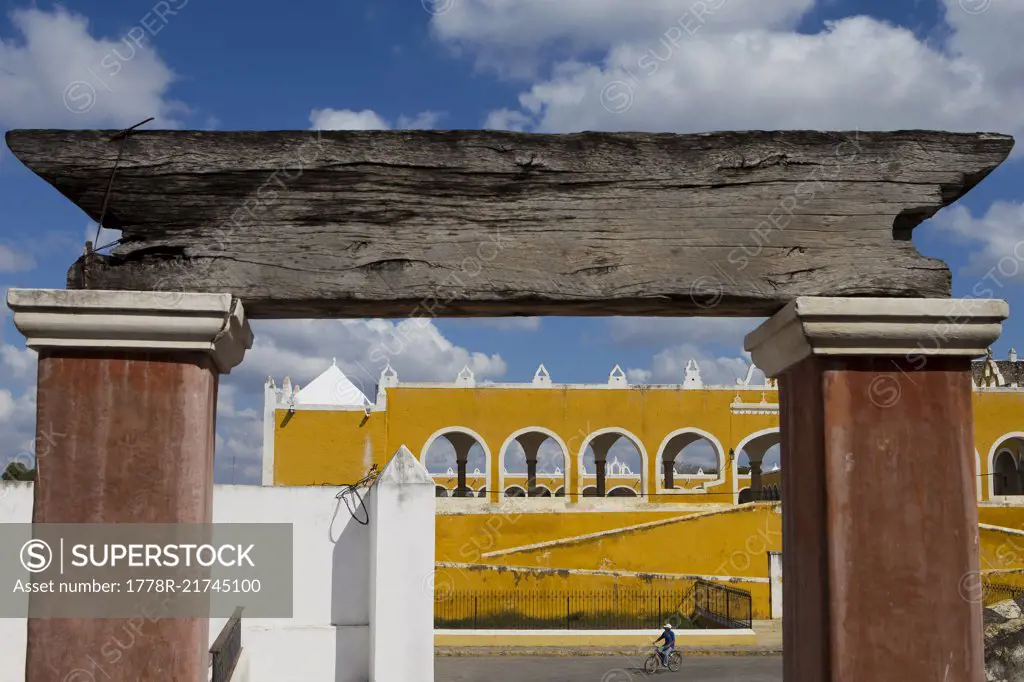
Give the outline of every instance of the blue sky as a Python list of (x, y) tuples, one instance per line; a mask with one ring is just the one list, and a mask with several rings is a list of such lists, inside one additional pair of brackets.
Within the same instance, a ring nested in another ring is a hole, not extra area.
[[(381, 0), (358, 2), (205, 0), (28, 2), (4, 0), (0, 20), (0, 127), (121, 128), (155, 115), (155, 127), (242, 129), (374, 128), (386, 127), (501, 128), (548, 132), (585, 130), (862, 129), (929, 128), (1019, 134), (1024, 127), (1024, 55), (1017, 47), (1024, 30), (1024, 0), (916, 0), (909, 2), (817, 0), (610, 0)], [(636, 381), (678, 383), (688, 358), (698, 358), (706, 381), (728, 383), (745, 372), (742, 338), (758, 321), (546, 318), (514, 321), (439, 321), (410, 342), (395, 364), (403, 380), (450, 380), (467, 363), (481, 380), (528, 381), (542, 361), (556, 382), (603, 382), (617, 363)], [(268, 374), (307, 383), (334, 358), (368, 392), (381, 368), (369, 361), (371, 350), (395, 332), (397, 322), (292, 322), (256, 323), (257, 347), (225, 382), (219, 413), (218, 480), (236, 479), (255, 480), (262, 381)], [(1024, 318), (1015, 311), (1024, 291), (1024, 174), (1019, 147), (1012, 158), (958, 204), (917, 229), (913, 240), (920, 252), (950, 263), (956, 296), (987, 291), (1010, 302), (1013, 313), (993, 351), (1003, 357), (1012, 345), (1024, 351)], [(0, 287), (63, 287), (65, 270), (80, 252), (91, 225), (83, 214), (3, 150), (0, 154)], [(35, 360), (6, 316), (0, 350), (0, 436), (6, 460), (31, 449)], [(630, 83), (628, 109), (614, 112), (601, 97), (609, 82)], [(645, 56), (658, 59), (655, 71), (637, 71)]]

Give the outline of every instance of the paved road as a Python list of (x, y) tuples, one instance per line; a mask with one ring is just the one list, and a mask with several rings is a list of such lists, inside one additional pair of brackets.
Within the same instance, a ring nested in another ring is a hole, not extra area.
[(435, 678), (436, 682), (541, 682), (551, 681), (566, 682), (647, 682), (651, 680), (699, 682), (782, 682), (782, 658), (777, 656), (707, 656), (684, 658), (682, 669), (676, 673), (663, 670), (652, 676), (645, 675), (642, 670), (643, 659), (639, 656), (531, 657), (496, 656), (492, 657), (435, 657)]

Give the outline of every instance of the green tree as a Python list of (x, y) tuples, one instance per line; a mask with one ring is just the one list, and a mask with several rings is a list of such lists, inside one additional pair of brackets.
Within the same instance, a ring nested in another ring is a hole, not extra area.
[(1, 480), (16, 481), (36, 481), (36, 469), (29, 469), (23, 464), (19, 462), (13, 462), (8, 464), (0, 478)]

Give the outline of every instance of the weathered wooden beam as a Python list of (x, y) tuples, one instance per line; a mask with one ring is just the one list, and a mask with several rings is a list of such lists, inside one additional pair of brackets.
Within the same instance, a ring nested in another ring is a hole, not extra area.
[[(130, 136), (113, 182), (105, 226), (123, 230), (123, 242), (108, 256), (86, 255), (69, 270), (70, 288), (230, 292), (243, 300), (250, 317), (487, 316), (552, 314), (717, 315), (765, 316), (798, 296), (948, 297), (952, 278), (944, 262), (919, 256), (910, 240), (912, 228), (971, 189), (1008, 156), (1014, 141), (1006, 135), (915, 131), (889, 132), (733, 132), (692, 135), (623, 133), (547, 135), (486, 131), (252, 132), (139, 131)], [(13, 154), (97, 221), (121, 142), (109, 140), (115, 131), (17, 130), (5, 135)]]

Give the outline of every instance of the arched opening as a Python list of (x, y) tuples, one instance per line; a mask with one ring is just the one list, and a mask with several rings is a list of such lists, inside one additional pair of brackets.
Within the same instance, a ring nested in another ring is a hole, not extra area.
[(988, 478), (990, 482), (990, 496), (1019, 496), (1024, 495), (1024, 441), (1024, 432), (1011, 432), (1005, 434), (996, 440), (988, 454)]
[(559, 485), (566, 486), (568, 478), (568, 458), (566, 449), (560, 438), (549, 430), (539, 427), (527, 427), (512, 434), (505, 442), (500, 453), (501, 468), (499, 485), (504, 486), (505, 477), (511, 475), (526, 478), (525, 489), (529, 497), (550, 497), (552, 488)]
[(428, 439), (421, 456), (424, 465), (436, 481), (448, 481), (455, 478), (455, 488), (451, 493), (451, 497), (475, 497), (478, 485), (486, 487), (488, 471), (488, 453), (485, 445), (477, 433), (461, 427), (453, 427), (436, 432)]
[(608, 491), (607, 497), (637, 497), (636, 491), (631, 488), (623, 486), (617, 486)]
[(995, 495), (1003, 496), (1008, 495), (1021, 495), (1020, 479), (1017, 465), (1013, 454), (1008, 448), (998, 452), (994, 464), (994, 482)]
[(582, 492), (582, 497), (597, 497), (598, 495), (597, 486), (589, 486), (584, 488)]
[(435, 488), (435, 497), (448, 497), (448, 490), (444, 486), (437, 485)]
[(563, 486), (564, 487), (560, 487), (555, 491), (554, 496), (557, 497), (564, 497), (565, 495), (565, 487)]
[(663, 489), (668, 490), (683, 488), (693, 488), (723, 480), (724, 453), (720, 444), (711, 434), (697, 428), (684, 428), (669, 434), (661, 445), (658, 458), (661, 468), (661, 485)]
[[(779, 499), (771, 496), (777, 494), (768, 492), (769, 485), (763, 481), (763, 476), (772, 475), (781, 470), (781, 459), (780, 434), (777, 426), (750, 434), (740, 442), (734, 452), (736, 456), (735, 462), (734, 479), (738, 489), (741, 476), (749, 476), (750, 501), (759, 500)], [(780, 476), (776, 475), (771, 477), (778, 481)], [(779, 488), (777, 483), (771, 483), (775, 488)], [(741, 503), (737, 495), (737, 502)]]
[(486, 486), (480, 488), (477, 492), (477, 497), (481, 498), (486, 497), (487, 491), (487, 490)]
[(738, 504), (745, 504), (751, 502), (753, 498), (752, 494), (749, 488), (744, 488), (739, 492), (738, 499)]
[[(584, 488), (583, 496), (587, 497), (592, 496), (603, 497), (607, 495), (607, 490), (621, 486), (634, 490), (644, 490), (646, 459), (646, 454), (639, 440), (629, 432), (618, 428), (611, 428), (598, 431), (588, 437), (581, 448), (580, 466), (581, 482)], [(595, 490), (590, 496), (585, 492), (591, 488)]]
[(518, 486), (511, 486), (506, 489), (504, 493), (506, 497), (525, 497), (526, 493), (524, 489)]

